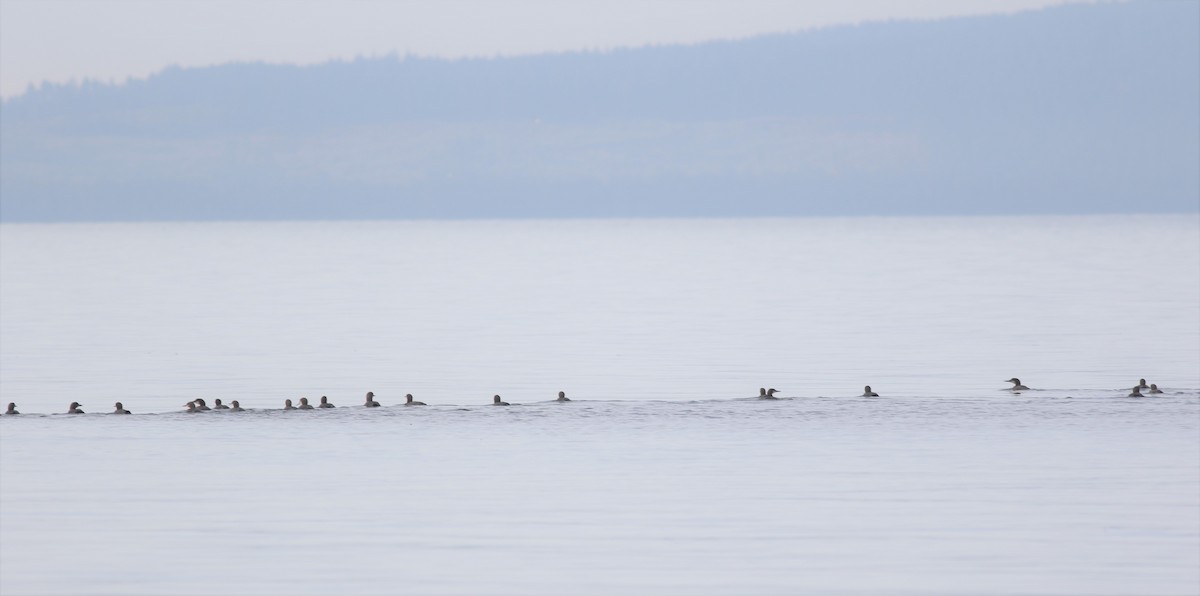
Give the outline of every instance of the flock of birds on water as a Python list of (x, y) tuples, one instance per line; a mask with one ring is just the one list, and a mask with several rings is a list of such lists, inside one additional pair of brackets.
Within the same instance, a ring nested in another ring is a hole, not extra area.
[[(219, 398), (215, 398), (213, 406), (209, 406), (204, 398), (197, 398), (184, 404), (187, 413), (198, 413), (216, 410), (225, 410), (233, 412), (245, 411), (237, 399), (227, 405)], [(283, 410), (308, 410), (333, 408), (337, 406), (328, 401), (327, 396), (322, 396), (318, 404), (313, 406), (306, 397), (300, 397), (298, 405), (290, 399), (285, 399)], [(1133, 388), (1128, 396), (1135, 398), (1164, 393), (1156, 384), (1147, 384), (1143, 377)], [(756, 399), (767, 400), (781, 399), (774, 395), (780, 391), (773, 388), (760, 388)], [(1007, 389), (1015, 393), (1031, 389), (1015, 377), (1004, 382), (1013, 384)], [(368, 408), (381, 406), (373, 392), (367, 392), (363, 406)], [(78, 402), (71, 402), (66, 414), (85, 414), (82, 405)], [(406, 394), (404, 406), (426, 406), (424, 402), (414, 400), (413, 394)], [(120, 402), (116, 402), (113, 414), (133, 414)], [(494, 395), (491, 406), (508, 406), (512, 404), (502, 400), (500, 395)], [(9, 402), (5, 415), (16, 415), (20, 414), (15, 403)], [(864, 387), (864, 392), (860, 397), (880, 397), (869, 385)], [(559, 391), (556, 402), (570, 402), (563, 391)], [(1144, 395), (1141, 390), (1147, 390)]]

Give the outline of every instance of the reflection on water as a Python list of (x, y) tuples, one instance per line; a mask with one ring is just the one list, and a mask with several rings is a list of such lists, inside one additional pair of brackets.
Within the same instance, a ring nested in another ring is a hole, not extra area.
[[(24, 416), (0, 419), (0, 593), (505, 593), (1197, 593), (1200, 582), (1200, 223), (1195, 216), (1065, 218), (67, 225), (0, 225), (0, 402), (17, 401)], [(181, 405), (198, 396), (239, 401), (252, 412), (185, 414)], [(325, 395), (338, 409), (283, 413), (283, 400)], [(1166, 396), (1137, 400), (1122, 397), (1141, 376), (1169, 390)], [(72, 400), (101, 413), (120, 400), (134, 416), (61, 415)], [(760, 386), (778, 387), (789, 400), (750, 400)], [(1016, 376), (1034, 389), (1013, 395), (1003, 380)], [(487, 407), (494, 393), (521, 406)], [(385, 408), (360, 407), (370, 389)], [(430, 406), (399, 407), (406, 392)], [(867, 383), (883, 397), (858, 398)], [(551, 403), (561, 389), (576, 402)]]
[[(999, 593), (1186, 593), (1200, 585), (1194, 554), (1199, 550), (1200, 389), (1144, 401), (1119, 397), (1113, 391), (1068, 398), (1063, 392), (954, 398), (803, 398), (778, 400), (544, 402), (506, 408), (477, 405), (200, 414), (40, 416), (2, 420), (3, 592), (10, 593), (171, 593), (389, 593), (398, 584), (415, 593), (606, 593), (654, 590), (678, 593), (770, 593), (801, 590), (885, 593), (972, 592), (985, 587)], [(64, 559), (71, 561), (72, 574), (55, 572)]]

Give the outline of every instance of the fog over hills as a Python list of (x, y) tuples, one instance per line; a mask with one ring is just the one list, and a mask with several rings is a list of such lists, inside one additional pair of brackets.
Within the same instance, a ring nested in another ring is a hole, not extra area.
[(1200, 2), (1157, 2), (1066, 6), (1014, 15), (871, 24), (708, 44), (492, 59), (450, 60), (392, 57), (301, 67), (251, 64), (168, 70), (147, 79), (121, 84), (48, 85), (4, 102), (0, 112), (0, 218), (4, 221), (791, 215), (1200, 212)]

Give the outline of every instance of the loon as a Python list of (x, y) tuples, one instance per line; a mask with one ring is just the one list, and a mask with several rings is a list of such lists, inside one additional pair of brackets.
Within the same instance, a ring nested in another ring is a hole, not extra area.
[(328, 402), (327, 396), (322, 396), (320, 399), (319, 408), (333, 408), (336, 406)]
[(561, 391), (558, 394), (556, 401), (561, 402), (566, 402), (571, 401), (570, 399), (565, 396), (565, 392)]
[(120, 402), (115, 402), (115, 409), (113, 414), (131, 414), (130, 411), (123, 408), (123, 404)]
[(215, 410), (230, 409), (229, 406), (223, 404), (221, 398), (216, 398), (214, 401), (214, 406), (211, 408)]
[(1148, 392), (1150, 394), (1161, 394), (1164, 392), (1158, 388), (1157, 385), (1152, 383)]
[(405, 397), (406, 399), (405, 406), (422, 406), (427, 405), (423, 402), (419, 401), (415, 401), (412, 394), (406, 394)]
[(863, 397), (877, 397), (880, 395), (873, 391), (868, 384), (864, 389)]
[(77, 402), (72, 402), (69, 407), (68, 413), (73, 414), (84, 414), (85, 412), (80, 409), (82, 405)]
[(367, 392), (366, 396), (366, 400), (364, 406), (367, 407), (380, 407), (380, 404), (374, 400), (374, 392)]
[(502, 401), (500, 395), (495, 395), (493, 399), (493, 405), (498, 406), (508, 406), (511, 405), (507, 402)]
[(194, 401), (196, 405), (196, 409), (202, 411), (208, 411), (212, 409), (208, 406), (207, 406), (203, 398), (196, 398)]
[(291, 399), (285, 399), (285, 405), (283, 409), (285, 410), (289, 410), (298, 409), (294, 407)]
[(1013, 383), (1014, 386), (1009, 389), (1012, 391), (1028, 390), (1030, 388), (1022, 384), (1019, 379), (1014, 377), (1006, 381), (1007, 382)]
[(194, 400), (186, 403), (185, 406), (187, 409), (186, 411), (189, 413), (196, 413), (200, 411), (197, 408), (196, 402)]
[(779, 399), (773, 395), (779, 391), (773, 388), (772, 388), (766, 390), (765, 397), (764, 395), (763, 399), (774, 400)]
[(16, 409), (16, 403), (10, 402), (7, 406), (6, 415), (17, 415), (20, 413)]
[(300, 397), (300, 406), (296, 409), (306, 410), (310, 410), (315, 408), (308, 403), (308, 399), (305, 397)]
[(1131, 393), (1127, 397), (1144, 397), (1140, 390), (1142, 388), (1139, 386), (1134, 386)]
[(764, 388), (760, 387), (758, 398), (761, 399), (766, 399), (767, 395), (766, 390), (766, 388)]
[(235, 400), (231, 402), (230, 412), (244, 411), (240, 406), (239, 400)]
[(1145, 389), (1149, 388), (1144, 378), (1140, 378), (1137, 387), (1140, 389)]

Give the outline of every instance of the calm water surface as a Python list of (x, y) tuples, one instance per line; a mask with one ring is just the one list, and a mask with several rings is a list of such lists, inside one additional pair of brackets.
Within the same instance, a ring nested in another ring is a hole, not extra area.
[[(0, 594), (531, 593), (1194, 594), (1200, 591), (1200, 220), (1195, 216), (1142, 217), (29, 225), (0, 225), (0, 400), (17, 402), (24, 415), (0, 420)], [(251, 412), (184, 415), (181, 404), (197, 396), (240, 400)], [(332, 411), (281, 412), (282, 399), (325, 395), (341, 407)], [(1122, 397), (1140, 376), (1165, 388), (1165, 396), (1139, 400)], [(63, 415), (70, 400), (103, 414), (119, 399), (135, 416)], [(792, 398), (769, 402), (748, 399), (763, 385)], [(1002, 389), (1012, 375), (1036, 389), (1016, 396)], [(400, 407), (405, 392), (431, 404), (425, 408)], [(357, 408), (370, 389), (385, 408)], [(496, 392), (520, 407), (485, 407)], [(857, 398), (868, 383), (884, 397)], [(549, 403), (560, 389), (577, 401)]]

